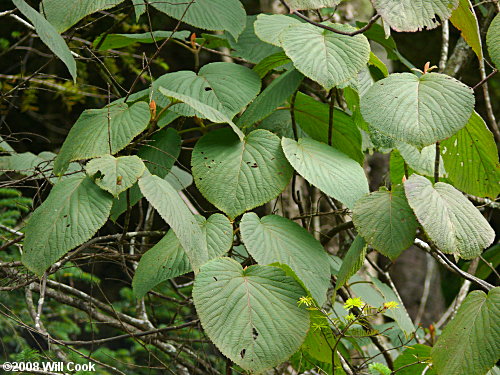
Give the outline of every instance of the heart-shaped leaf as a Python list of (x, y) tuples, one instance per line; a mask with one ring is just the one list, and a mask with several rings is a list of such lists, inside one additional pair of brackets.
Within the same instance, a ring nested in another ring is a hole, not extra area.
[(196, 143), (192, 157), (192, 170), (196, 185), (205, 198), (233, 219), (245, 211), (264, 204), (279, 195), (289, 183), (293, 171), (282, 152), (279, 137), (266, 130), (256, 130), (247, 135), (241, 142), (230, 129), (221, 129), (209, 133)]
[(196, 277), (193, 290), (193, 298), (202, 326), (209, 337), (224, 355), (247, 371), (258, 373), (281, 363), (298, 350), (305, 338), (309, 327), (309, 313), (297, 304), (298, 300), (307, 293), (292, 277), (286, 275), (284, 271), (276, 267), (256, 265), (243, 269), (240, 264), (230, 258), (221, 258), (209, 262), (202, 267), (200, 272)]
[(440, 182), (433, 185), (427, 178), (414, 174), (404, 183), (406, 197), (418, 220), (429, 237), (436, 247), (445, 253), (454, 254), (464, 259), (472, 259), (480, 255), (484, 249), (494, 241), (495, 233), (487, 221), (473, 204), (459, 191), (449, 184)]
[(361, 111), (364, 119), (383, 134), (420, 148), (427, 146), (451, 136), (465, 126), (473, 111), (475, 101), (472, 89), (451, 77), (437, 73), (427, 73), (419, 77), (410, 73), (393, 74), (375, 83), (361, 99)]

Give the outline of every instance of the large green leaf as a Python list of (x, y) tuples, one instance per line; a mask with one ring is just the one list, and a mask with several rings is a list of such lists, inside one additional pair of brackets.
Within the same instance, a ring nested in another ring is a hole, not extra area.
[(186, 252), (195, 273), (199, 270), (200, 266), (208, 261), (207, 243), (205, 238), (195, 217), (190, 211), (175, 189), (165, 180), (157, 176), (145, 174), (139, 181), (139, 186), (142, 193), (171, 228)]
[[(328, 143), (329, 115), (329, 106), (316, 100), (309, 96), (302, 93), (298, 93), (296, 98), (295, 107), (295, 113), (296, 119), (301, 128), (311, 137), (318, 141)], [(364, 155), (361, 150), (361, 145), (362, 141), (360, 132), (352, 118), (342, 110), (335, 107), (333, 117), (332, 146), (346, 154), (346, 155), (360, 163), (363, 163)]]
[(445, 328), (431, 352), (433, 363), (439, 375), (484, 375), (498, 360), (500, 349), (500, 288), (491, 289), (487, 296), (483, 291), (474, 291), (469, 294), (458, 310), (457, 315)]
[(254, 213), (248, 213), (243, 216), (240, 227), (243, 241), (248, 251), (259, 264), (281, 263), (288, 265), (314, 297), (320, 306), (324, 305), (327, 290), (330, 284), (330, 267), (328, 257), (321, 244), (305, 229), (296, 223), (284, 217), (273, 215), (266, 216), (261, 219)]
[(254, 24), (255, 33), (259, 38), (265, 42), (276, 46), (281, 47), (280, 35), (290, 27), (300, 25), (304, 23), (297, 18), (291, 16), (283, 15), (273, 15), (259, 14)]
[(339, 4), (341, 0), (288, 0), (288, 4), (292, 10), (304, 10), (317, 9), (329, 7), (333, 8)]
[(85, 110), (71, 129), (66, 139), (54, 164), (54, 173), (57, 175), (64, 173), (70, 161), (92, 158), (116, 153), (126, 146), (139, 134), (147, 127), (151, 116), (148, 104), (144, 102), (139, 102), (129, 107), (125, 104), (117, 104), (106, 107), (107, 108)]
[(167, 128), (161, 130), (154, 135), (153, 134), (152, 140), (138, 150), (138, 156), (145, 160), (146, 166), (151, 173), (162, 177), (166, 176), (179, 156), (181, 149), (181, 139), (177, 131), (171, 128)]
[[(198, 74), (191, 71), (182, 71), (166, 74), (157, 79), (153, 84), (154, 98), (158, 88), (162, 87), (168, 90), (191, 98), (226, 115), (230, 120), (238, 113), (252, 100), (257, 96), (261, 87), (261, 82), (257, 73), (244, 66), (232, 63), (218, 62), (202, 66)], [(196, 110), (190, 108), (184, 104), (178, 104), (171, 107), (173, 111), (185, 116), (195, 116), (212, 119), (200, 109), (182, 100)]]
[(353, 221), (360, 235), (371, 245), (378, 251), (392, 260), (396, 259), (403, 251), (412, 245), (415, 237), (418, 224), (411, 208), (408, 204), (402, 185), (394, 186), (393, 191), (388, 191), (384, 189), (370, 194), (358, 200), (353, 211)]
[(41, 276), (49, 266), (70, 250), (88, 240), (104, 225), (108, 218), (113, 200), (110, 194), (102, 190), (86, 175), (79, 174), (70, 177), (56, 184), (45, 201), (34, 211), (25, 229), (24, 251), (22, 257), (23, 263), (28, 269)]
[(292, 170), (281, 149), (279, 137), (266, 130), (254, 130), (241, 141), (228, 129), (221, 129), (209, 133), (196, 143), (192, 157), (192, 170), (196, 185), (205, 198), (233, 219), (240, 214), (248, 210), (266, 203), (280, 194), (288, 184), (292, 175)]
[[(142, 256), (135, 273), (132, 284), (135, 295), (139, 298), (143, 297), (147, 292), (163, 281), (182, 275), (192, 270), (189, 260), (182, 246), (172, 230), (170, 230), (160, 241)], [(196, 218), (207, 241), (208, 261), (224, 254), (231, 248), (233, 236), (232, 226), (227, 217), (220, 214), (214, 214), (207, 219), (197, 214)]]
[[(186, 30), (173, 33), (172, 31), (157, 31), (133, 34), (105, 34), (97, 37), (93, 43), (94, 48), (101, 44), (98, 49), (102, 51), (112, 49), (119, 49), (138, 43), (154, 43), (168, 38), (172, 38), (184, 40), (189, 37), (191, 33)], [(102, 38), (105, 38), (103, 42), (101, 42)]]
[[(295, 67), (306, 76), (317, 82), (326, 89), (330, 89), (347, 81), (356, 76), (358, 72), (362, 70), (368, 62), (370, 55), (370, 46), (366, 37), (360, 34), (352, 37), (332, 32), (310, 24), (301, 24), (287, 28), (280, 35), (279, 39), (285, 52), (292, 61)], [(357, 30), (349, 25), (327, 23), (324, 24), (342, 31), (350, 32)]]
[(367, 251), (368, 246), (366, 242), (362, 237), (358, 235), (354, 240), (345, 256), (343, 260), (339, 271), (337, 275), (335, 290), (339, 289), (347, 283), (351, 277), (359, 271), (363, 265), (364, 261)]
[(76, 82), (77, 71), (76, 62), (69, 48), (64, 40), (54, 28), (42, 15), (32, 8), (23, 0), (13, 0), (14, 5), (19, 9), (19, 11), (31, 21), (40, 39), (57, 57), (61, 59), (66, 66), (74, 81)]
[(150, 5), (172, 17), (182, 21), (195, 27), (207, 30), (227, 30), (237, 39), (245, 27), (245, 20), (246, 14), (242, 4), (237, 0), (198, 0), (194, 1), (178, 0), (170, 0), (168, 1), (151, 1)]
[(483, 58), (482, 45), (479, 24), (474, 9), (470, 0), (459, 0), (459, 6), (453, 11), (450, 20), (455, 27), (460, 30), (462, 36), (467, 42), (469, 44), (480, 60)]
[(489, 246), (495, 238), (495, 232), (475, 206), (460, 192), (450, 185), (440, 182), (434, 185), (424, 177), (414, 174), (404, 184), (408, 202), (426, 233), (438, 249), (446, 253), (455, 254), (464, 259), (471, 259), (480, 255), (483, 249)]
[(214, 123), (225, 123), (229, 124), (241, 141), (244, 137), (244, 135), (238, 127), (227, 115), (212, 107), (192, 97), (160, 87), (160, 92), (164, 95), (170, 99), (175, 99), (182, 102), (186, 104), (197, 111), (202, 114), (201, 118), (202, 117), (206, 118)]
[(310, 183), (318, 188), (326, 194), (338, 200), (351, 209), (357, 200), (364, 195), (369, 192), (367, 180), (362, 167), (355, 161), (336, 149), (325, 144), (308, 138), (301, 138), (297, 142), (291, 139), (283, 138), (282, 143), (283, 150), (288, 160), (297, 172), (301, 175)]
[(491, 59), (498, 69), (500, 69), (500, 13), (496, 15), (496, 16), (490, 26), (487, 33), (487, 41), (488, 51)]
[(277, 365), (290, 357), (302, 344), (309, 328), (309, 312), (297, 305), (299, 298), (307, 294), (292, 277), (286, 276), (284, 271), (276, 267), (256, 265), (244, 269), (234, 260), (227, 258), (212, 260), (203, 266), (196, 278), (193, 290), (193, 298), (200, 321), (206, 333), (224, 355), (246, 370), (257, 373)]
[(237, 123), (240, 128), (245, 129), (269, 116), (276, 108), (284, 103), (297, 89), (304, 78), (302, 74), (295, 69), (291, 69), (272, 81), (270, 85), (266, 87), (263, 91), (248, 107), (239, 119)]
[(495, 199), (500, 192), (500, 171), (498, 155), (495, 141), (493, 135), (489, 130), (483, 119), (475, 112), (474, 112), (466, 126), (456, 134), (441, 143), (441, 153), (448, 176), (454, 186), (467, 193), (481, 197), (488, 197)]
[(419, 77), (410, 73), (392, 74), (392, 75), (375, 83), (361, 99), (361, 111), (364, 119), (374, 127), (383, 133), (391, 137), (416, 146), (420, 148), (450, 137), (465, 126), (473, 111), (475, 102), (473, 90), (460, 82), (448, 76), (437, 73), (427, 73)]
[(86, 172), (94, 181), (98, 186), (107, 191), (116, 197), (121, 193), (134, 185), (144, 172), (146, 167), (139, 157), (135, 156), (124, 156), (116, 158), (110, 155), (107, 155), (102, 157), (91, 160), (86, 166)]
[(416, 31), (432, 29), (438, 27), (442, 20), (447, 20), (451, 15), (453, 11), (458, 5), (459, 0), (372, 0), (373, 5), (377, 11), (382, 17), (384, 21), (397, 31)]
[(57, 0), (43, 0), (40, 5), (41, 12), (45, 15), (47, 19), (56, 29), (60, 33), (64, 32), (83, 18), (98, 11), (111, 8), (123, 2), (125, 0), (93, 0), (77, 1)]

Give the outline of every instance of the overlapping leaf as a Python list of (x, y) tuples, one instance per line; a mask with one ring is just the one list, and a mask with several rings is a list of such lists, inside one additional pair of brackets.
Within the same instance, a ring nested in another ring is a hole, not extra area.
[(298, 350), (305, 338), (309, 327), (309, 312), (296, 304), (300, 297), (307, 294), (293, 278), (286, 275), (284, 271), (276, 267), (256, 265), (243, 269), (240, 264), (230, 258), (222, 258), (206, 263), (196, 277), (193, 292), (193, 297), (197, 312), (205, 332), (224, 355), (247, 371), (258, 373), (281, 363)]
[(194, 1), (178, 0), (171, 0), (167, 1), (151, 1), (150, 5), (172, 17), (196, 27), (207, 30), (227, 30), (237, 39), (245, 27), (245, 22), (246, 14), (242, 4), (239, 0), (198, 0)]
[(336, 280), (335, 290), (339, 289), (347, 283), (351, 277), (359, 271), (363, 265), (364, 261), (367, 251), (368, 246), (366, 242), (362, 237), (358, 235), (354, 240), (342, 262), (340, 269), (337, 276), (337, 282)]
[[(186, 253), (174, 233), (171, 229), (160, 241), (142, 256), (135, 273), (132, 285), (133, 285), (134, 294), (139, 298), (143, 297), (147, 292), (163, 281), (179, 276), (191, 271), (192, 268)], [(208, 261), (226, 253), (232, 246), (232, 227), (227, 217), (220, 214), (215, 214), (206, 219), (198, 214), (196, 218), (207, 241)]]
[(64, 32), (83, 18), (98, 11), (111, 8), (123, 2), (125, 0), (93, 0), (77, 1), (57, 0), (43, 0), (40, 5), (41, 12), (45, 15), (47, 19), (56, 29), (60, 33)]
[(496, 67), (500, 70), (500, 14), (497, 14), (494, 19), (489, 28), (487, 34), (487, 41), (488, 51), (491, 58)]
[(393, 74), (386, 78), (375, 83), (361, 99), (361, 111), (364, 119), (379, 131), (391, 137), (420, 148), (450, 137), (466, 125), (473, 111), (475, 101), (473, 91), (462, 83), (448, 76), (436, 73), (428, 73), (418, 77), (410, 72), (400, 74)]
[(153, 174), (161, 177), (165, 177), (172, 167), (180, 153), (181, 149), (181, 139), (177, 131), (171, 128), (161, 130), (155, 134), (153, 136), (150, 142), (139, 149), (138, 154), (144, 160), (149, 171)]
[(148, 104), (144, 102), (138, 102), (129, 107), (125, 104), (114, 104), (102, 109), (92, 109), (84, 111), (71, 129), (54, 164), (54, 173), (58, 175), (62, 174), (66, 169), (70, 161), (79, 160), (97, 157), (109, 154), (115, 154), (129, 144), (132, 139), (143, 131), (149, 123), (150, 117), (150, 112)]
[(415, 237), (418, 224), (410, 206), (409, 206), (402, 186), (398, 184), (392, 191), (380, 190), (364, 197), (358, 200), (353, 211), (353, 221), (360, 235), (379, 252), (393, 260), (397, 258), (403, 251), (412, 245)]
[(316, 300), (321, 307), (326, 299), (326, 292), (330, 284), (330, 267), (328, 257), (321, 244), (305, 229), (291, 220), (280, 216), (272, 215), (266, 216), (261, 219), (254, 213), (248, 213), (243, 216), (240, 227), (242, 238), (248, 251), (259, 264), (281, 263), (290, 267)]
[(442, 20), (447, 20), (451, 15), (454, 9), (457, 8), (459, 0), (435, 0), (431, 1), (425, 0), (372, 0), (373, 5), (377, 11), (382, 17), (384, 21), (397, 31), (416, 31), (432, 29), (438, 27)]
[(279, 137), (266, 130), (254, 130), (241, 141), (230, 129), (221, 129), (209, 133), (200, 140), (195, 146), (192, 157), (192, 170), (196, 185), (205, 198), (230, 217), (234, 218), (245, 211), (263, 204), (278, 196), (288, 184), (292, 174), (292, 170), (281, 149)]
[(110, 155), (108, 155), (91, 160), (86, 166), (86, 172), (94, 181), (98, 186), (107, 191), (116, 197), (122, 192), (126, 190), (136, 183), (139, 177), (141, 177), (144, 172), (146, 167), (139, 157), (135, 156), (124, 156), (116, 158)]
[(353, 208), (355, 202), (361, 197), (369, 192), (367, 180), (362, 167), (355, 161), (336, 149), (325, 144), (308, 138), (301, 138), (297, 142), (291, 139), (283, 138), (282, 143), (283, 150), (288, 160), (295, 170), (308, 181), (326, 194), (338, 200), (350, 208)]
[[(295, 113), (296, 119), (301, 128), (311, 137), (318, 141), (328, 143), (329, 116), (329, 109), (328, 105), (324, 104), (305, 94), (298, 93), (295, 102)], [(362, 163), (364, 156), (361, 149), (361, 145), (362, 141), (360, 132), (352, 117), (348, 115), (343, 111), (335, 107), (333, 117), (332, 146), (346, 154), (346, 155), (360, 163)]]
[(56, 184), (46, 200), (33, 213), (25, 229), (24, 251), (22, 257), (23, 264), (29, 269), (39, 275), (43, 274), (45, 270), (58, 260), (62, 256), (70, 250), (88, 240), (105, 224), (110, 212), (113, 200), (111, 195), (101, 189), (87, 176), (83, 174), (78, 174), (70, 177)]
[(495, 237), (495, 232), (475, 206), (459, 191), (449, 184), (440, 182), (434, 185), (424, 177), (414, 174), (404, 184), (407, 199), (421, 225), (431, 240), (441, 251), (459, 256), (464, 259), (471, 259), (480, 255), (484, 249), (492, 243)]
[(459, 309), (454, 319), (446, 326), (431, 352), (433, 363), (439, 375), (483, 375), (498, 361), (498, 354), (500, 350), (500, 323), (498, 318), (500, 313), (500, 288), (491, 289), (487, 296), (483, 291), (474, 291), (469, 294)]
[(54, 28), (52, 24), (45, 19), (42, 15), (32, 8), (23, 0), (13, 0), (14, 5), (19, 9), (19, 11), (31, 21), (40, 39), (57, 57), (61, 59), (66, 66), (74, 81), (76, 82), (77, 71), (76, 66), (76, 62), (69, 48), (64, 40)]
[(450, 20), (455, 27), (461, 31), (461, 35), (467, 42), (469, 44), (480, 60), (483, 58), (482, 45), (479, 24), (474, 9), (470, 0), (459, 0), (459, 5), (452, 14)]
[(195, 273), (199, 271), (199, 267), (208, 260), (207, 245), (206, 239), (202, 232), (196, 219), (179, 195), (177, 191), (166, 181), (158, 176), (150, 175), (145, 175), (139, 181), (139, 186), (142, 193), (158, 212), (160, 215), (171, 228), (176, 235), (179, 241), (186, 252)]
[[(327, 90), (348, 81), (364, 68), (368, 62), (370, 54), (370, 47), (368, 41), (364, 35), (349, 36), (343, 35), (326, 30), (310, 24), (301, 24), (287, 28), (279, 35), (279, 40), (285, 52), (298, 70), (306, 76), (317, 82)], [(326, 25), (345, 32), (351, 32), (357, 30), (349, 25), (327, 23)]]
[(456, 134), (442, 142), (441, 147), (442, 158), (450, 179), (455, 187), (467, 193), (481, 197), (488, 197), (495, 199), (500, 192), (500, 169), (498, 155), (494, 138), (483, 120), (475, 111), (466, 126)]
[(328, 7), (333, 7), (337, 6), (340, 2), (340, 0), (288, 0), (288, 4), (292, 10), (303, 10), (318, 9)]

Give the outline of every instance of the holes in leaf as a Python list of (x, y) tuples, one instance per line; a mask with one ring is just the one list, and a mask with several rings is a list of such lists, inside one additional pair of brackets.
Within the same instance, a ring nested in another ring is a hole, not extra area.
[(240, 353), (241, 358), (244, 359), (245, 353), (246, 353), (246, 349), (242, 349)]

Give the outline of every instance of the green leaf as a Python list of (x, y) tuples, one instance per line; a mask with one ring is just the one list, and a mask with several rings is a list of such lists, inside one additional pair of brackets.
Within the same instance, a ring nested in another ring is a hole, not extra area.
[(437, 183), (433, 186), (429, 180), (414, 173), (404, 184), (408, 202), (426, 233), (437, 248), (446, 253), (455, 254), (464, 259), (471, 259), (480, 255), (483, 249), (489, 246), (495, 238), (495, 232), (477, 208), (460, 192), (450, 185), (442, 182)]
[(134, 185), (144, 172), (146, 168), (144, 164), (140, 158), (136, 156), (124, 156), (116, 158), (110, 155), (107, 155), (102, 157), (91, 160), (86, 166), (86, 172), (100, 188), (107, 191), (116, 197), (121, 193)]
[(55, 28), (60, 33), (64, 32), (83, 18), (98, 11), (111, 8), (123, 2), (125, 0), (97, 0), (75, 1), (68, 2), (67, 0), (43, 0), (40, 6), (41, 12), (45, 15), (47, 19)]
[(288, 4), (292, 10), (311, 10), (323, 8), (334, 8), (339, 4), (341, 0), (288, 0)]
[(196, 185), (206, 199), (233, 219), (242, 213), (265, 203), (279, 195), (289, 183), (293, 171), (282, 152), (279, 138), (267, 130), (254, 130), (241, 141), (228, 129), (221, 129), (209, 133), (196, 143), (192, 157), (192, 170)]
[(474, 112), (466, 126), (456, 134), (441, 143), (441, 150), (442, 158), (450, 179), (454, 186), (467, 193), (481, 197), (488, 197), (495, 199), (500, 192), (500, 171), (498, 155), (494, 138), (483, 119), (475, 112)]
[(291, 63), (291, 61), (284, 52), (278, 52), (263, 59), (257, 64), (254, 66), (253, 70), (258, 74), (261, 79), (265, 77), (269, 72), (277, 68), (287, 64)]
[(393, 191), (381, 190), (372, 193), (358, 200), (353, 211), (353, 221), (360, 235), (371, 245), (378, 251), (392, 260), (395, 260), (401, 253), (412, 245), (415, 238), (418, 225), (417, 221), (410, 206), (409, 207), (402, 185), (394, 186)]
[(184, 274), (193, 270), (185, 251), (172, 230), (169, 230), (167, 234), (154, 246), (145, 253), (141, 258), (134, 275), (132, 284), (134, 295), (138, 298), (144, 297), (149, 291), (162, 282), (167, 280)]
[(70, 250), (88, 240), (104, 225), (108, 218), (112, 204), (112, 196), (95, 185), (91, 179), (85, 175), (80, 174), (69, 177), (56, 184), (45, 201), (34, 211), (25, 229), (24, 251), (22, 257), (23, 264), (29, 269), (38, 275), (42, 275), (45, 270)]
[(487, 35), (486, 41), (487, 41), (488, 50), (490, 57), (497, 68), (500, 69), (500, 14), (497, 14), (491, 24), (488, 30)]
[(457, 8), (459, 0), (435, 0), (431, 1), (421, 0), (372, 0), (373, 5), (377, 11), (382, 17), (385, 23), (389, 25), (395, 30), (400, 32), (405, 31), (413, 32), (417, 31), (433, 29), (439, 26), (442, 20), (449, 19), (454, 9)]
[[(182, 275), (192, 270), (189, 260), (182, 246), (172, 230), (170, 230), (160, 241), (143, 255), (139, 263), (133, 279), (133, 290), (137, 298), (141, 298), (150, 290), (163, 281)], [(208, 256), (208, 260), (224, 255), (231, 248), (233, 236), (232, 226), (227, 217), (220, 214), (213, 214), (207, 219), (197, 214), (196, 218), (207, 241)]]
[(488, 295), (481, 291), (474, 291), (469, 294), (458, 310), (457, 315), (445, 328), (431, 352), (433, 363), (439, 375), (483, 375), (496, 364), (500, 350), (500, 322), (498, 318), (500, 314), (500, 288), (497, 287), (489, 291)]
[(276, 267), (256, 265), (244, 269), (234, 260), (227, 258), (212, 260), (203, 266), (194, 283), (193, 298), (202, 326), (209, 337), (223, 354), (245, 370), (258, 373), (277, 365), (290, 357), (302, 344), (309, 328), (309, 312), (297, 305), (298, 299), (307, 294), (292, 277), (286, 276), (284, 271)]
[[(419, 344), (411, 345), (399, 355), (394, 362), (394, 367), (398, 375), (410, 375), (421, 374), (426, 368), (430, 366), (431, 358), (431, 347)], [(431, 367), (424, 373), (427, 375), (437, 375), (433, 367)]]
[(477, 18), (474, 9), (470, 0), (459, 0), (459, 6), (453, 11), (450, 20), (455, 27), (461, 31), (461, 35), (471, 47), (481, 61), (482, 57), (483, 59), (482, 44), (479, 26)]
[(203, 103), (189, 96), (165, 89), (164, 87), (160, 87), (160, 92), (169, 98), (172, 98), (180, 101), (186, 104), (200, 112), (204, 118), (206, 118), (214, 123), (225, 123), (229, 124), (241, 141), (244, 137), (244, 135), (238, 127), (227, 115), (210, 106)]
[[(295, 67), (306, 76), (317, 82), (326, 89), (330, 89), (348, 81), (357, 75), (369, 61), (370, 49), (368, 40), (361, 34), (352, 37), (325, 30), (314, 25), (302, 24), (286, 28), (280, 35), (279, 39), (286, 54), (292, 61)], [(357, 30), (349, 25), (327, 23), (325, 25), (330, 26), (342, 31), (349, 32)]]
[(174, 165), (171, 170), (164, 179), (168, 182), (178, 191), (183, 190), (190, 186), (193, 182), (193, 178), (191, 174), (181, 169)]
[(337, 276), (335, 290), (339, 289), (347, 283), (351, 277), (359, 271), (363, 265), (364, 261), (367, 251), (368, 246), (366, 242), (362, 237), (358, 235), (354, 240), (344, 258)]
[(170, 0), (165, 2), (157, 1), (153, 1), (148, 4), (172, 17), (193, 26), (202, 29), (215, 31), (216, 30), (227, 30), (236, 39), (244, 31), (246, 14), (242, 4), (237, 0), (198, 0), (194, 2), (183, 0)]
[(265, 42), (276, 46), (281, 47), (280, 35), (286, 31), (290, 27), (300, 25), (304, 23), (295, 17), (284, 15), (273, 15), (259, 14), (254, 24), (255, 33), (261, 40)]
[(245, 129), (269, 116), (276, 108), (284, 103), (297, 89), (304, 78), (302, 74), (295, 69), (291, 69), (272, 81), (270, 85), (266, 87), (264, 91), (252, 102), (239, 119), (237, 123), (240, 128)]
[(274, 215), (268, 215), (261, 219), (254, 213), (246, 213), (242, 219), (240, 227), (243, 241), (248, 251), (259, 264), (270, 264), (275, 262), (288, 265), (302, 282), (321, 307), (325, 303), (327, 290), (330, 284), (330, 268), (328, 256), (322, 246), (306, 229), (286, 218)]
[(132, 0), (133, 6), (134, 6), (134, 10), (136, 17), (136, 22), (138, 22), (141, 15), (145, 13), (147, 5), (146, 0)]
[(183, 31), (179, 31), (174, 33), (171, 31), (157, 31), (134, 34), (105, 34), (96, 38), (93, 43), (94, 48), (98, 46), (104, 36), (104, 42), (103, 41), (98, 50), (103, 51), (111, 49), (118, 49), (133, 45), (136, 43), (154, 43), (168, 38), (172, 38), (184, 40), (189, 37), (191, 33), (187, 30)]
[(116, 104), (100, 109), (95, 109), (85, 110), (71, 129), (66, 139), (54, 164), (54, 173), (59, 176), (66, 170), (70, 161), (80, 160), (102, 156), (109, 154), (114, 154), (121, 150), (126, 146), (139, 134), (147, 127), (150, 119), (150, 112), (148, 104), (144, 102), (138, 102), (129, 107), (125, 104)]
[(263, 59), (280, 51), (278, 47), (272, 45), (264, 42), (255, 35), (254, 24), (257, 16), (247, 16), (245, 29), (239, 37), (237, 43), (233, 38), (229, 37), (230, 47), (234, 50), (231, 55), (242, 58), (253, 63), (258, 63), (263, 60)]
[(196, 219), (179, 195), (177, 191), (166, 181), (158, 176), (150, 175), (146, 175), (139, 179), (139, 186), (142, 193), (165, 221), (172, 229), (186, 252), (195, 273), (199, 271), (200, 266), (208, 261), (207, 243)]
[(355, 161), (336, 149), (327, 145), (308, 138), (301, 138), (297, 142), (291, 139), (283, 138), (282, 143), (283, 150), (288, 160), (297, 172), (301, 175), (310, 183), (326, 194), (338, 200), (348, 207), (353, 208), (355, 202), (361, 197), (369, 192), (367, 180), (362, 167)]
[(164, 75), (153, 83), (154, 92), (161, 87), (168, 90), (191, 98), (192, 105), (176, 97), (196, 110), (191, 109), (184, 104), (178, 104), (171, 107), (172, 110), (184, 116), (195, 116), (210, 119), (216, 115), (203, 112), (208, 110), (203, 108), (197, 101), (224, 114), (230, 120), (258, 95), (261, 87), (261, 81), (257, 74), (247, 67), (232, 63), (218, 62), (206, 65), (201, 68), (198, 74), (190, 71), (181, 71)]
[[(435, 144), (425, 147), (420, 150), (413, 146), (402, 142), (397, 142), (396, 146), (402, 156), (409, 167), (418, 173), (427, 176), (434, 176), (436, 152), (436, 146)], [(443, 160), (440, 158), (439, 176), (442, 177), (446, 176)]]
[(466, 125), (473, 111), (475, 102), (473, 90), (460, 82), (448, 76), (437, 73), (427, 73), (419, 77), (410, 73), (393, 74), (375, 83), (361, 99), (361, 111), (364, 119), (381, 132), (388, 136), (416, 146), (420, 148), (450, 137)]
[(154, 134), (151, 141), (138, 150), (138, 155), (144, 160), (149, 171), (153, 174), (164, 178), (169, 172), (179, 155), (181, 150), (181, 139), (177, 131), (171, 128), (167, 128), (161, 130)]
[[(299, 92), (297, 95), (295, 105), (295, 113), (296, 119), (301, 128), (312, 138), (323, 143), (328, 143), (329, 115), (329, 106), (316, 100), (309, 96)], [(332, 146), (358, 162), (362, 164), (364, 157), (361, 148), (362, 139), (359, 130), (351, 117), (338, 108), (334, 108), (333, 120)]]
[(31, 21), (40, 39), (57, 57), (63, 61), (72, 77), (74, 82), (76, 82), (77, 71), (76, 62), (69, 48), (64, 40), (49, 22), (38, 12), (27, 4), (26, 4), (24, 0), (13, 0), (14, 5), (18, 8), (21, 13)]

